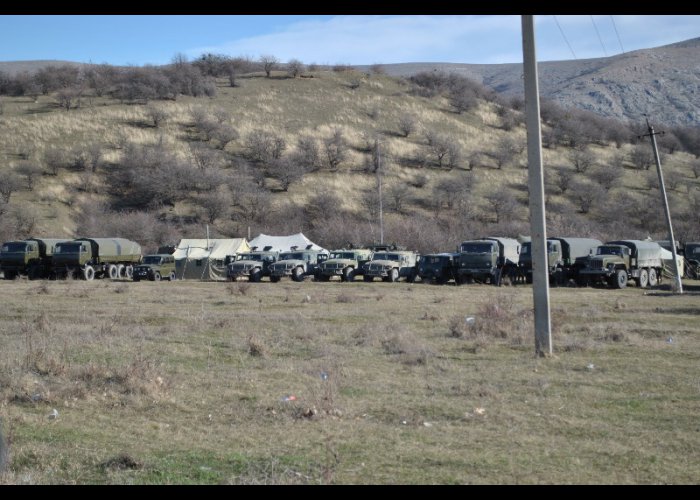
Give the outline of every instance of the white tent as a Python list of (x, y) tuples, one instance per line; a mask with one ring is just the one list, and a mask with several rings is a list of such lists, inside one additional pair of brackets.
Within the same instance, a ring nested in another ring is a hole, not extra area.
[(227, 278), (225, 261), (227, 256), (233, 256), (249, 250), (249, 245), (243, 237), (233, 239), (181, 239), (174, 253), (176, 264), (176, 279), (196, 279), (210, 281), (225, 281)]
[(261, 234), (249, 242), (251, 248), (256, 247), (259, 251), (264, 249), (266, 247), (271, 247), (270, 250), (275, 251), (288, 251), (295, 246), (300, 250), (305, 249), (311, 245), (309, 249), (320, 250), (324, 250), (323, 248), (317, 245), (310, 240), (302, 233), (299, 233), (286, 236), (273, 236)]

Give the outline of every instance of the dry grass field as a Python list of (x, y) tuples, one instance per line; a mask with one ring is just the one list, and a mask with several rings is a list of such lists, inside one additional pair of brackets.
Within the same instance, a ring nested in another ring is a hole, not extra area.
[(687, 295), (673, 295), (664, 290), (551, 289), (554, 357), (534, 357), (531, 287), (435, 286), (419, 283), (210, 283), (179, 281), (158, 283), (0, 280), (3, 320), (0, 326), (0, 416), (7, 447), (7, 467), (0, 474), (0, 484), (419, 484), (592, 484), (697, 484), (700, 480), (700, 281), (685, 281)]

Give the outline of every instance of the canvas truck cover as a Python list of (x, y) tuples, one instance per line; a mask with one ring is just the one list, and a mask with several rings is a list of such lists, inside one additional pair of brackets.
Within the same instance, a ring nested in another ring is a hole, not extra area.
[(176, 279), (194, 279), (210, 281), (223, 281), (227, 280), (226, 257), (249, 251), (250, 247), (245, 238), (234, 238), (230, 239), (182, 239), (173, 253), (176, 265)]
[(484, 240), (490, 240), (497, 241), (502, 250), (503, 257), (505, 258), (505, 264), (510, 263), (516, 265), (518, 265), (521, 244), (515, 239), (508, 238), (494, 237), (481, 238)]
[(661, 267), (662, 265), (661, 259), (663, 248), (657, 243), (652, 241), (632, 240), (619, 240), (615, 241), (610, 241), (605, 244), (607, 244), (628, 246), (631, 250), (632, 256), (636, 258), (638, 267)]
[(306, 249), (310, 245), (309, 249), (318, 250), (327, 250), (316, 244), (310, 240), (302, 233), (298, 233), (286, 236), (273, 236), (264, 234), (260, 234), (248, 243), (251, 248), (256, 247), (256, 251), (261, 251), (270, 246), (270, 250), (279, 252), (288, 251), (293, 247), (297, 247), (298, 250)]
[(93, 253), (93, 257), (99, 257), (100, 262), (140, 262), (142, 254), (141, 246), (136, 242), (123, 238), (78, 238), (72, 241), (87, 241), (91, 243)]
[[(675, 270), (673, 264), (673, 255), (672, 251), (662, 248), (660, 254), (663, 265), (664, 271), (664, 276), (671, 277), (675, 276)], [(684, 256), (677, 254), (677, 260), (678, 268), (682, 275), (684, 268), (685, 264), (685, 260)]]
[(561, 242), (562, 248), (563, 258), (568, 259), (571, 264), (578, 258), (588, 256), (593, 248), (594, 251), (596, 247), (602, 245), (601, 241), (596, 239), (586, 238), (560, 237), (552, 237), (548, 240), (556, 240)]

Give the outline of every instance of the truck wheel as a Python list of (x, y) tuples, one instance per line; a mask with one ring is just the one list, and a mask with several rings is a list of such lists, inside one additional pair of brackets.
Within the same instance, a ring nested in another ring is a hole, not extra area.
[(390, 270), (388, 277), (388, 281), (394, 283), (392, 282), (397, 282), (399, 279), (399, 271), (395, 268)]
[(270, 277), (270, 281), (274, 283), (276, 283), (280, 281), (280, 276), (272, 275)]
[(648, 286), (649, 282), (649, 273), (646, 269), (642, 269), (639, 276), (638, 281), (638, 286), (641, 288), (645, 288)]
[(350, 282), (354, 280), (354, 271), (352, 267), (348, 266), (342, 270), (341, 281), (348, 282)]
[(93, 267), (89, 265), (86, 265), (82, 270), (82, 275), (83, 279), (87, 281), (91, 281), (94, 279), (95, 275), (95, 271)]
[(627, 286), (628, 278), (627, 272), (623, 269), (616, 270), (616, 274), (613, 278), (613, 284), (614, 288), (621, 289), (625, 288)]
[(125, 278), (126, 273), (124, 264), (118, 264), (117, 267), (117, 277), (120, 278), (118, 279)]
[(417, 274), (415, 270), (412, 270), (408, 276), (406, 280), (407, 280), (407, 282), (411, 283), (415, 282), (417, 275)]
[(112, 264), (111, 263), (108, 267), (108, 275), (110, 279), (114, 280), (118, 278), (118, 269), (116, 265)]
[(39, 278), (40, 276), (40, 269), (38, 265), (33, 265), (29, 267), (27, 275), (29, 280), (35, 280)]
[(128, 279), (132, 279), (133, 277), (133, 267), (132, 265), (129, 265), (125, 266), (125, 277)]
[(653, 287), (657, 285), (658, 283), (658, 278), (657, 274), (656, 269), (652, 268), (649, 271), (648, 278), (648, 282), (649, 286)]
[(18, 274), (14, 271), (5, 271), (4, 274), (4, 279), (7, 280), (14, 280), (17, 275)]
[(250, 273), (250, 275), (249, 280), (253, 282), (260, 282), (262, 277), (262, 270), (259, 268), (254, 268)]
[(292, 279), (297, 282), (301, 282), (304, 281), (304, 277), (305, 278), (303, 269), (301, 267), (297, 267), (293, 269), (292, 274)]
[(168, 278), (171, 282), (176, 280), (176, 276), (174, 271), (170, 273)]
[(162, 277), (159, 271), (156, 271), (154, 274), (154, 281), (158, 282), (161, 281)]
[(373, 280), (373, 276), (370, 276), (367, 275), (363, 276), (363, 281), (366, 282), (372, 282)]

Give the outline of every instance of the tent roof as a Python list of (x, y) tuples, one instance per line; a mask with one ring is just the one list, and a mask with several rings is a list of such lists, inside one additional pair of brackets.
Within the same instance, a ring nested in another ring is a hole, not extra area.
[(249, 250), (249, 246), (245, 238), (236, 238), (232, 239), (181, 239), (174, 253), (175, 260), (182, 259), (188, 257), (191, 259), (201, 259), (205, 258), (220, 259), (224, 259), (228, 255), (232, 255)]
[(317, 245), (307, 238), (302, 232), (286, 236), (273, 236), (264, 234), (260, 234), (249, 242), (250, 247), (257, 247), (258, 250), (263, 250), (264, 247), (271, 246), (273, 251), (289, 251), (293, 245), (300, 249), (305, 249), (308, 245), (312, 245), (311, 248), (315, 250), (325, 250), (325, 249)]

